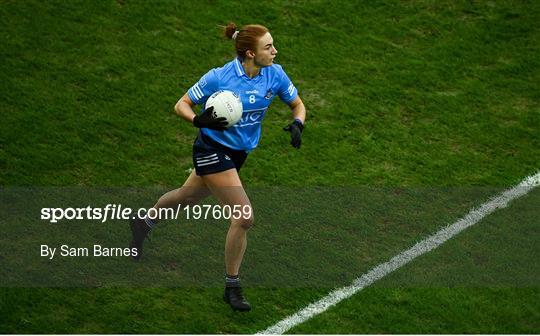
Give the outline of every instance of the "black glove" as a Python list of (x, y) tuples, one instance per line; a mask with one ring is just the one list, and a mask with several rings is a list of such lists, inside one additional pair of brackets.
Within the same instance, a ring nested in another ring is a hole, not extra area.
[(304, 126), (300, 120), (296, 119), (292, 122), (292, 123), (283, 128), (284, 131), (287, 131), (291, 133), (291, 142), (290, 142), (293, 147), (299, 149), (301, 145), (301, 135), (304, 128)]
[(221, 117), (217, 118), (214, 113), (214, 108), (215, 107), (211, 106), (205, 110), (202, 114), (196, 115), (193, 119), (193, 126), (200, 128), (207, 128), (222, 131), (227, 129), (228, 122), (227, 122), (225, 117)]

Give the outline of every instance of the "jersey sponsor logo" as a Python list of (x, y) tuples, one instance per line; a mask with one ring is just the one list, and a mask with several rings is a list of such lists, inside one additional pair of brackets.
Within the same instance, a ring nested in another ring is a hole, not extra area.
[(242, 127), (249, 126), (261, 123), (263, 119), (264, 115), (264, 111), (260, 111), (248, 112), (244, 111), (243, 117), (241, 119), (237, 124), (233, 125), (233, 127)]
[(249, 91), (245, 91), (246, 94), (257, 94), (260, 92), (257, 90), (253, 90)]

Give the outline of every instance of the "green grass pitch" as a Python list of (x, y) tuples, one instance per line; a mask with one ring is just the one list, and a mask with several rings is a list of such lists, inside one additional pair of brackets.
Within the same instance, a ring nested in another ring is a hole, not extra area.
[[(301, 150), (294, 150), (282, 128), (290, 121), (290, 110), (277, 100), (268, 110), (259, 147), (249, 157), (240, 176), (248, 189), (289, 193), (290, 198), (311, 190), (365, 190), (358, 214), (354, 203), (329, 205), (327, 213), (308, 201), (303, 207), (273, 206), (260, 197), (260, 218), (281, 222), (292, 216), (287, 232), (259, 221), (251, 233), (246, 259), (246, 293), (255, 310), (247, 314), (234, 313), (222, 302), (220, 286), (49, 288), (0, 288), (0, 333), (256, 333), (327, 294), (338, 282), (315, 286), (249, 286), (249, 269), (282, 272), (268, 253), (288, 243), (290, 255), (280, 259), (282, 266), (316, 262), (319, 255), (304, 253), (319, 245), (327, 257), (353, 259), (352, 274), (359, 275), (455, 220), (496, 193), (540, 170), (540, 4), (536, 1), (281, 1), (247, 2), (225, 1), (0, 1), (0, 183), (3, 191), (13, 187), (152, 188), (163, 190), (181, 185), (191, 167), (191, 145), (197, 131), (174, 114), (173, 105), (201, 75), (235, 57), (232, 44), (221, 37), (218, 26), (234, 20), (237, 24), (260, 23), (270, 27), (278, 53), (277, 59), (297, 86), (309, 112)], [(330, 310), (292, 329), (290, 333), (537, 333), (540, 328), (539, 210), (540, 193), (536, 190), (486, 218), (472, 228)], [(189, 254), (189, 242), (208, 243), (209, 258), (221, 265), (225, 226), (171, 222), (155, 231), (148, 258)], [(0, 268), (11, 267), (9, 254), (4, 253), (18, 239), (30, 241), (35, 235), (7, 212), (1, 214)], [(424, 191), (423, 203), (403, 202), (388, 217), (369, 190), (387, 190), (391, 196)], [(127, 233), (127, 227), (114, 232), (116, 239)], [(150, 264), (140, 264), (141, 272), (153, 270)], [(134, 271), (128, 262), (119, 270)]]

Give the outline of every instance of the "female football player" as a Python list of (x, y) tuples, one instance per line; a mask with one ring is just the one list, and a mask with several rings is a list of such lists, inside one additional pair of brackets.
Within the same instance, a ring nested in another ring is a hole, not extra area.
[[(291, 108), (293, 121), (283, 129), (291, 133), (291, 146), (298, 149), (301, 145), (301, 136), (304, 126), (306, 111), (295, 87), (281, 66), (273, 62), (277, 53), (272, 36), (266, 27), (259, 25), (247, 25), (238, 30), (234, 23), (229, 23), (224, 29), (225, 36), (234, 41), (237, 57), (223, 66), (209, 71), (182, 96), (175, 106), (176, 113), (185, 120), (200, 129), (193, 145), (193, 163), (195, 168), (182, 186), (163, 195), (154, 206), (154, 209), (174, 208), (181, 204), (194, 204), (212, 194), (224, 205), (241, 209), (251, 208), (251, 204), (240, 179), (239, 172), (248, 155), (258, 144), (261, 133), (261, 123), (272, 100), (277, 96)], [(247, 244), (246, 233), (254, 223), (253, 210), (238, 218), (232, 218), (226, 239), (225, 248), (226, 281), (224, 299), (234, 310), (247, 311), (251, 309), (250, 305), (243, 296), (238, 275)], [(242, 118), (238, 123), (228, 128), (225, 118), (216, 118), (211, 107), (198, 115), (193, 110), (194, 106), (204, 104), (209, 97), (218, 90), (229, 90), (240, 96), (243, 106)], [(130, 246), (137, 249), (136, 260), (142, 256), (143, 241), (156, 222), (147, 216), (131, 222), (132, 240)]]

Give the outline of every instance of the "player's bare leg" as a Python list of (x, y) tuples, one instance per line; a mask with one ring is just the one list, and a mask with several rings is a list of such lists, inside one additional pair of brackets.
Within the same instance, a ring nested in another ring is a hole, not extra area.
[(174, 208), (179, 205), (191, 205), (196, 204), (206, 197), (210, 195), (210, 190), (206, 186), (202, 178), (196, 175), (195, 171), (193, 170), (185, 182), (180, 188), (172, 190), (162, 195), (153, 207), (154, 209), (169, 208)]
[[(159, 214), (159, 209), (174, 208), (180, 205), (188, 205), (195, 204), (210, 195), (210, 190), (206, 187), (202, 178), (196, 175), (194, 170), (185, 182), (183, 186), (177, 189), (168, 192), (162, 196), (153, 207), (156, 215)], [(132, 256), (135, 260), (139, 260), (142, 256), (143, 246), (144, 241), (153, 226), (161, 219), (154, 216), (155, 220), (147, 217), (134, 219), (130, 223), (132, 234), (132, 240), (130, 244), (130, 248), (135, 249), (137, 254)]]
[(212, 193), (220, 202), (222, 206), (227, 205), (231, 207), (231, 209), (240, 208), (241, 216), (231, 216), (231, 222), (225, 244), (225, 263), (227, 275), (226, 282), (226, 287), (224, 297), (225, 301), (230, 304), (234, 310), (247, 311), (252, 308), (244, 298), (238, 277), (240, 268), (247, 245), (247, 232), (253, 224), (253, 213), (250, 201), (242, 185), (236, 169), (231, 169), (218, 173), (203, 176), (203, 180)]

